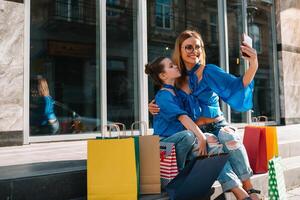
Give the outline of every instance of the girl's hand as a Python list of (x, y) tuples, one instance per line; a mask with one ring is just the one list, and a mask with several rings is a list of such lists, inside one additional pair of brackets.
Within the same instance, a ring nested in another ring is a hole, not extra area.
[(199, 153), (200, 157), (202, 155), (207, 155), (207, 149), (206, 145), (207, 143), (206, 138), (203, 134), (202, 136), (198, 138), (199, 146)]
[(156, 103), (155, 105), (155, 100), (152, 100), (148, 105), (149, 112), (153, 115), (157, 115), (159, 113), (160, 109)]
[(241, 52), (246, 54), (250, 57), (243, 56), (243, 58), (247, 60), (248, 62), (249, 60), (250, 66), (251, 67), (256, 67), (257, 69), (258, 65), (257, 53), (255, 49), (250, 47), (246, 42), (243, 42), (241, 46)]

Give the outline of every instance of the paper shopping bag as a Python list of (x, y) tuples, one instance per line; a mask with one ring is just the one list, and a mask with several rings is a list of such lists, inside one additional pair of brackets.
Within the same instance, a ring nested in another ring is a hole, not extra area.
[(178, 173), (178, 169), (176, 155), (175, 147), (174, 143), (160, 142), (160, 169), (161, 183), (161, 187), (164, 189), (169, 183), (173, 178), (175, 178)]
[(212, 185), (215, 182), (227, 161), (230, 154), (222, 153), (217, 155), (205, 156), (198, 157), (190, 161), (186, 167), (167, 185), (166, 189), (171, 199), (172, 200), (189, 200), (200, 199), (206, 197), (210, 193)]
[(268, 165), (269, 163), (269, 173), (268, 175), (269, 185), (268, 191), (270, 200), (285, 200), (287, 199), (286, 194), (286, 189), (283, 171), (283, 167), (281, 163), (281, 159), (282, 158), (279, 157), (269, 160)]
[(273, 158), (278, 156), (278, 147), (277, 134), (277, 130), (275, 126), (267, 126), (265, 127), (266, 131), (266, 135), (267, 153), (267, 160), (269, 160)]
[(87, 172), (88, 194), (88, 200), (97, 200), (101, 199), (112, 200), (132, 200), (137, 199), (137, 176), (136, 167), (135, 146), (133, 138), (128, 138), (124, 139), (105, 139), (89, 140), (88, 143)]
[(133, 136), (133, 130), (134, 126), (139, 124), (143, 126), (144, 128), (144, 132), (140, 132), (140, 136), (136, 136), (139, 138), (139, 147), (140, 173), (140, 194), (152, 194), (159, 193), (161, 192), (160, 173), (160, 158), (159, 141), (159, 137), (157, 136), (152, 135), (148, 135), (148, 131), (146, 122), (140, 121), (135, 121), (131, 126), (132, 134)]
[(268, 171), (267, 152), (266, 132), (266, 128), (265, 127), (253, 126), (246, 126), (245, 129), (243, 143), (246, 149), (248, 156), (250, 165), (252, 169), (255, 174), (261, 173), (265, 173)]
[[(140, 158), (139, 141), (139, 137), (132, 137), (134, 136), (127, 137), (126, 134), (126, 128), (125, 124), (118, 122), (115, 122), (105, 125), (105, 127), (109, 128), (109, 137), (107, 138), (104, 137), (104, 135), (101, 137), (96, 137), (96, 139), (102, 139), (125, 138), (130, 138), (130, 137), (134, 139), (135, 155), (136, 167), (136, 171), (137, 177), (136, 175), (137, 181), (137, 194), (139, 197), (140, 191), (140, 187), (139, 189), (140, 181)], [(117, 137), (112, 137), (111, 130), (115, 129), (117, 133)]]

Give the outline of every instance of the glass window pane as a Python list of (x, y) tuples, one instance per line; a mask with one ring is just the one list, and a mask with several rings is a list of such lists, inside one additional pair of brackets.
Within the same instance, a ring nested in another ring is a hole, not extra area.
[(107, 90), (107, 110), (108, 122), (119, 122), (124, 123), (128, 128), (132, 122), (139, 119), (139, 114), (138, 105), (139, 100), (138, 85), (137, 46), (137, 31), (136, 27), (137, 21), (137, 0), (130, 0), (128, 1), (121, 1), (117, 7), (111, 7), (111, 5), (107, 4), (107, 11), (113, 8), (115, 13), (119, 14), (112, 16), (107, 15)]
[(44, 2), (37, 0), (31, 0), (30, 63), (30, 135), (41, 135), (64, 134), (93, 132), (97, 130), (100, 122), (100, 109), (99, 104), (100, 100), (99, 89), (99, 68), (96, 50), (100, 46), (97, 36), (98, 25), (95, 13), (99, 11), (95, 1), (83, 1), (57, 0)]
[[(228, 0), (227, 3), (227, 13), (228, 37), (228, 41), (229, 63), (229, 72), (234, 75), (238, 77), (242, 76), (244, 73), (244, 60), (241, 56), (240, 52), (241, 38), (243, 31), (242, 7), (242, 5), (241, 0)], [(246, 116), (246, 112), (243, 113), (239, 112), (234, 111), (236, 110), (231, 109), (231, 122), (236, 123), (246, 122), (247, 120)]]
[(254, 37), (254, 47), (257, 48), (258, 54), (259, 67), (256, 74), (255, 78), (254, 99), (253, 116), (257, 116), (262, 115), (267, 116), (269, 121), (276, 121), (275, 114), (275, 86), (274, 73), (273, 50), (273, 45), (272, 41), (273, 37), (271, 23), (271, 8), (272, 4), (265, 2), (256, 2), (255, 5), (252, 1), (248, 1), (248, 18), (249, 34)]
[(170, 28), (170, 24), (171, 26), (170, 22), (171, 18), (170, 17), (171, 13), (170, 12), (170, 7), (165, 6), (164, 9), (164, 15), (165, 19), (164, 17), (165, 23), (165, 28)]
[[(170, 1), (171, 7), (165, 7), (165, 11), (170, 15), (165, 15), (169, 20), (165, 19), (165, 26), (172, 26), (172, 29), (166, 29), (163, 31), (158, 27), (154, 27), (153, 24), (155, 25), (157, 19), (155, 10), (157, 10), (155, 3), (159, 1), (152, 0), (148, 0), (148, 4), (147, 2), (149, 12), (147, 17), (148, 21), (148, 58), (149, 62), (155, 58), (159, 56), (167, 56), (171, 57), (175, 42), (176, 38), (179, 34), (181, 32), (188, 28), (192, 28), (198, 30), (201, 34), (205, 43), (205, 47), (207, 62), (208, 63), (219, 65), (219, 54), (218, 33), (216, 36), (216, 43), (212, 43), (210, 39), (212, 34), (216, 34), (211, 31), (217, 32), (213, 30), (209, 28), (210, 21), (210, 12), (217, 13), (218, 9), (217, 4), (217, 0), (204, 0), (200, 1), (196, 0), (187, 0), (189, 1), (182, 0), (174, 1)], [(158, 88), (155, 88), (151, 80), (148, 85), (149, 91), (149, 100), (152, 100)], [(172, 21), (172, 25), (168, 23)], [(218, 22), (216, 22), (216, 26), (218, 26)], [(200, 11), (206, 11), (204, 12), (198, 12)], [(150, 114), (150, 119), (152, 117)]]
[(249, 24), (249, 34), (250, 36), (253, 40), (253, 48), (255, 48), (257, 52), (257, 53), (261, 53), (262, 52), (261, 48), (261, 44), (260, 29), (258, 25), (256, 24)]

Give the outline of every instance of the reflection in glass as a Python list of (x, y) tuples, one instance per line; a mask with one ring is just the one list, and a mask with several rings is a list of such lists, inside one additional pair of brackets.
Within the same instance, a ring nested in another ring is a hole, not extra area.
[(271, 6), (273, 5), (263, 1), (256, 2), (248, 1), (248, 23), (249, 35), (254, 38), (254, 46), (258, 53), (259, 68), (255, 77), (254, 104), (253, 111), (253, 116), (267, 116), (269, 121), (275, 121), (275, 89), (273, 53), (273, 44), (272, 42), (273, 36), (271, 24)]
[[(34, 81), (37, 77), (41, 77), (47, 81), (52, 100), (47, 103), (53, 104), (53, 111), (59, 124), (59, 130), (56, 134), (82, 133), (96, 131), (100, 122), (99, 116), (100, 112), (98, 104), (99, 100), (99, 91), (95, 89), (99, 87), (99, 66), (97, 66), (96, 48), (100, 45), (96, 37), (98, 28), (96, 16), (96, 12), (99, 12), (96, 0), (59, 0), (47, 1), (31, 0), (30, 49), (30, 70), (31, 90), (34, 90)], [(41, 131), (45, 123), (51, 124), (51, 117), (45, 121), (46, 109), (35, 109), (48, 101), (41, 102), (37, 100), (33, 94), (31, 94), (30, 103), (30, 135), (48, 135), (53, 134), (50, 130), (46, 131)]]
[[(242, 5), (241, 0), (228, 0), (227, 3), (227, 13), (228, 37), (228, 42), (229, 64), (229, 73), (230, 73), (238, 77), (242, 76), (244, 73), (244, 60), (241, 56), (240, 49), (241, 42), (241, 38), (243, 31)], [(246, 122), (246, 112), (244, 113), (237, 112), (232, 109), (231, 110), (231, 122), (236, 123)]]
[[(183, 1), (185, 0), (173, 1), (147, 0), (148, 16), (147, 15), (148, 22), (148, 58), (149, 62), (159, 56), (171, 56), (174, 46), (176, 38), (180, 33), (186, 29), (192, 29), (200, 32), (204, 41), (207, 58), (207, 63), (219, 65), (219, 46), (217, 12), (218, 14), (217, 0), (205, 0), (199, 1), (195, 0)], [(149, 91), (149, 100), (152, 100), (158, 88), (155, 88), (150, 80), (148, 83)], [(168, 25), (170, 21), (170, 28)], [(160, 5), (166, 5), (164, 7)], [(204, 12), (198, 12), (200, 11), (206, 11)]]
[[(107, 116), (109, 122), (119, 122), (124, 123), (128, 128), (132, 122), (139, 119), (138, 104), (138, 82), (137, 49), (137, 33), (136, 29), (137, 17), (137, 0), (128, 0), (126, 1), (107, 1), (106, 8), (107, 14), (106, 18), (107, 40)], [(144, 66), (139, 66), (142, 71)]]

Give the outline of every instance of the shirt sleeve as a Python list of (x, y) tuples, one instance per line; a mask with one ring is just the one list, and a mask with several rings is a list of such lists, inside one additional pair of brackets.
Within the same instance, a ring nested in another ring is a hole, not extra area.
[(156, 95), (155, 100), (160, 109), (159, 113), (162, 117), (163, 118), (168, 121), (172, 121), (177, 120), (180, 115), (188, 115), (188, 113), (182, 109), (179, 103), (175, 100), (175, 96), (168, 91), (161, 91)]
[(253, 101), (252, 103), (253, 96), (254, 80), (248, 86), (244, 87), (243, 82), (243, 77), (237, 77), (225, 72), (223, 69), (214, 65), (207, 65), (204, 70), (203, 77), (207, 84), (215, 93), (219, 95), (221, 99), (230, 105), (232, 109), (242, 112), (249, 110), (253, 107)]

